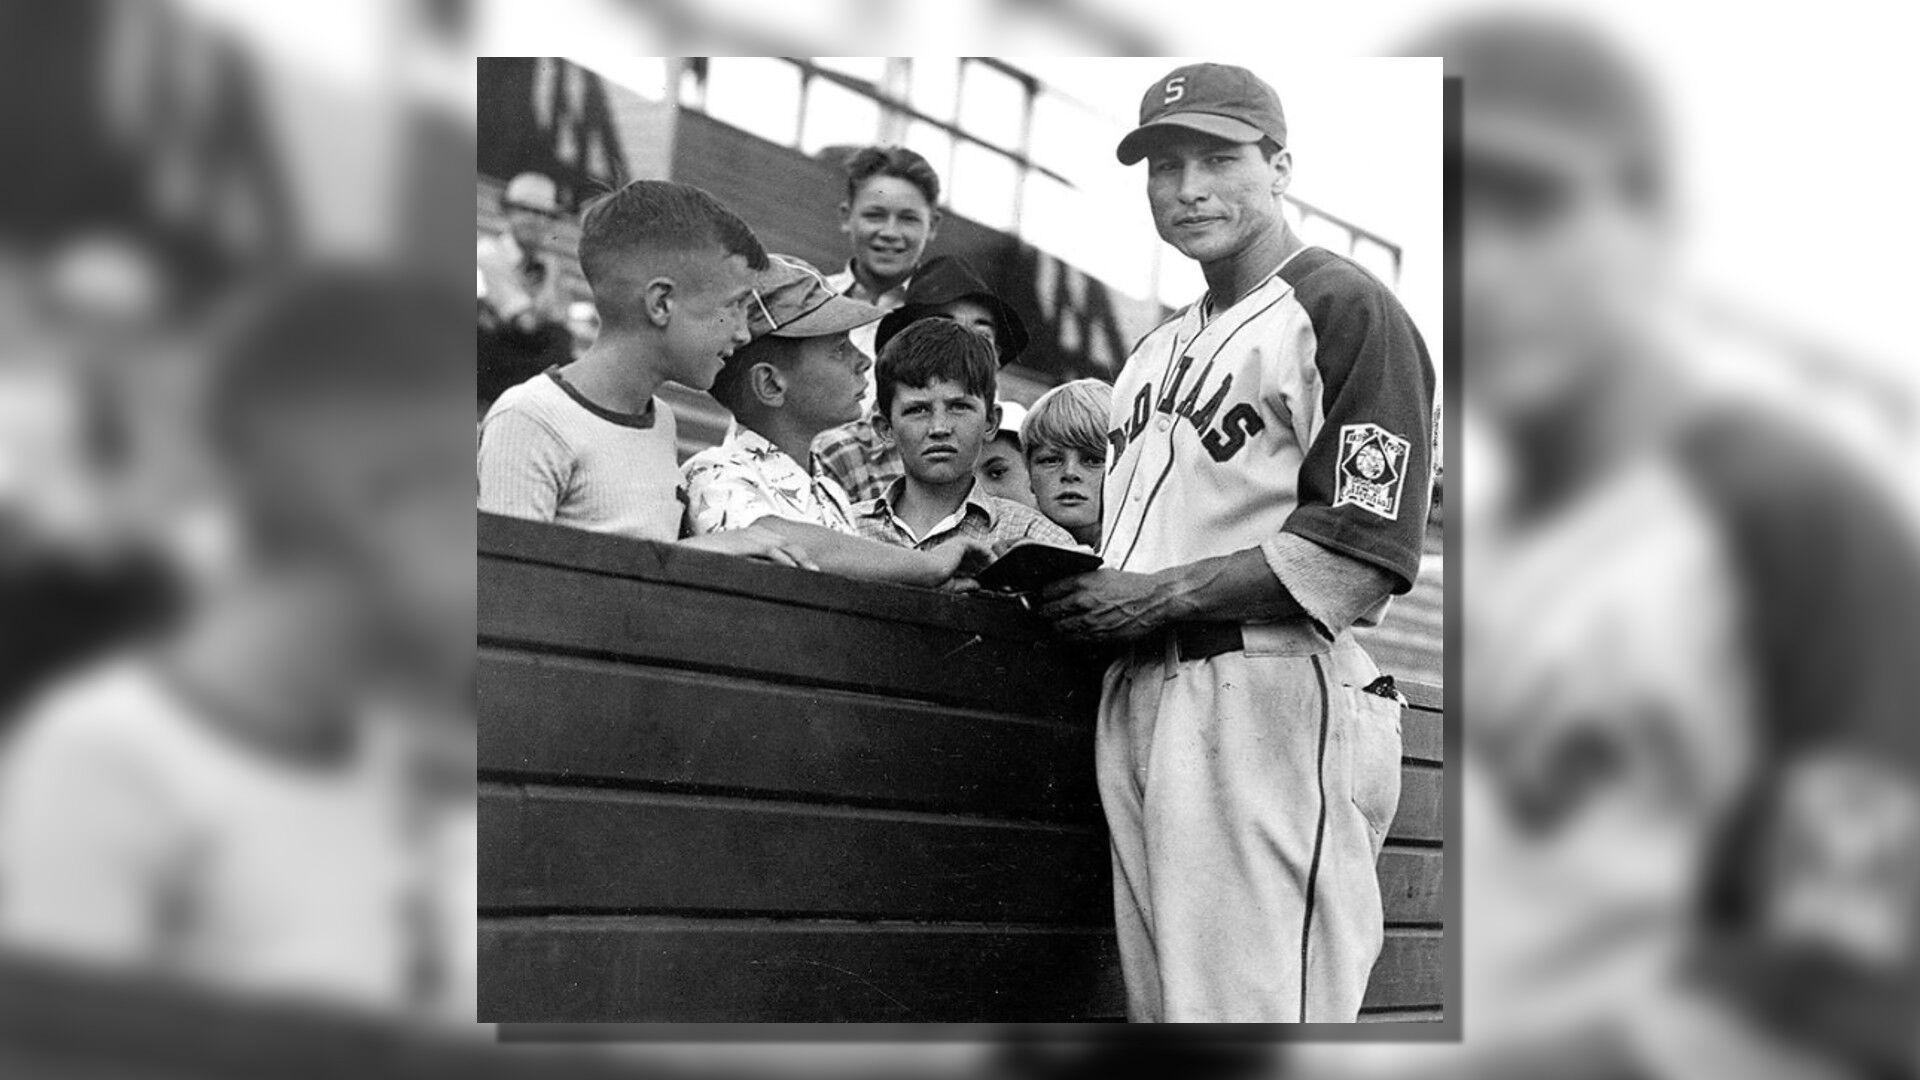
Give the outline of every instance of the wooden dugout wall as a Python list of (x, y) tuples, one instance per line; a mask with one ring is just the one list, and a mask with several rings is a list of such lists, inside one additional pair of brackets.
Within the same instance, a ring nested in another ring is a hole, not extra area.
[[(1099, 670), (1012, 603), (867, 583), (486, 515), (479, 522), (480, 1019), (503, 1022), (858, 1022), (1115, 1020), (1124, 1014), (1111, 921), (1108, 852), (1090, 765)], [(1406, 719), (1402, 805), (1380, 866), (1390, 934), (1367, 997), (1367, 1018), (1439, 1020), (1442, 979), (1441, 728), (1438, 695), (1423, 693)]]

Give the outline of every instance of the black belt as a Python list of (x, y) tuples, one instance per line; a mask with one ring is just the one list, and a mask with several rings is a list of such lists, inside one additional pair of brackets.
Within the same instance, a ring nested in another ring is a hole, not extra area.
[(1178, 659), (1183, 662), (1202, 660), (1245, 648), (1241, 624), (1233, 622), (1187, 622), (1174, 624), (1166, 632), (1173, 642)]

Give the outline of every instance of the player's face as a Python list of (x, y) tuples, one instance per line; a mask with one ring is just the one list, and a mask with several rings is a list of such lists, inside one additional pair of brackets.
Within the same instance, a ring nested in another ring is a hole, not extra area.
[(666, 328), (668, 363), (667, 377), (696, 390), (708, 389), (732, 352), (749, 341), (747, 306), (751, 298), (752, 277), (743, 256), (728, 254), (716, 246), (709, 254), (689, 256), (686, 272), (675, 279), (671, 317)]
[(918, 187), (895, 176), (874, 176), (862, 184), (851, 203), (842, 205), (842, 231), (848, 236), (853, 260), (874, 280), (893, 283), (910, 275), (921, 260), (937, 229), (937, 214)]
[(1620, 361), (1638, 348), (1666, 292), (1664, 236), (1658, 213), (1630, 198), (1622, 181), (1618, 154), (1602, 139), (1510, 111), (1476, 113), (1469, 126), (1465, 156), (1463, 319), (1469, 395), (1497, 422), (1549, 417), (1590, 398), (1603, 382), (1620, 374)]
[(799, 357), (786, 374), (787, 391), (786, 406), (811, 430), (818, 431), (860, 419), (868, 386), (867, 373), (873, 362), (851, 342), (848, 333), (802, 339), (799, 348)]
[(888, 416), (880, 423), (881, 432), (897, 442), (905, 471), (925, 484), (951, 484), (970, 477), (989, 433), (997, 428), (998, 410), (953, 380), (937, 379), (925, 387), (897, 386)]
[(1090, 455), (1077, 448), (1041, 444), (1035, 447), (1028, 462), (1032, 490), (1037, 508), (1048, 518), (1082, 540), (1089, 534), (1097, 538), (1101, 522), (1102, 488), (1106, 462), (1104, 454)]
[(1255, 143), (1237, 144), (1195, 133), (1177, 133), (1163, 137), (1147, 156), (1149, 201), (1158, 233), (1166, 242), (1203, 265), (1229, 259), (1280, 226), (1279, 198), (1290, 179), (1290, 160), (1284, 151), (1269, 160)]
[(941, 306), (937, 313), (940, 317), (944, 317), (977, 334), (994, 346), (997, 359), (1000, 350), (999, 331), (997, 321), (991, 308), (977, 299), (961, 298)]
[(989, 494), (1009, 499), (1037, 509), (1029, 479), (1027, 465), (1023, 454), (1010, 438), (996, 436), (984, 446), (974, 471), (982, 490)]

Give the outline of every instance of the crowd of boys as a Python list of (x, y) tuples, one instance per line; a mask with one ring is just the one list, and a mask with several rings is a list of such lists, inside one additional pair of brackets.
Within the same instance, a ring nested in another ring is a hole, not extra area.
[[(578, 360), (551, 368), (501, 394), (480, 425), (478, 458), (480, 510), (915, 586), (965, 586), (971, 574), (1016, 542), (1097, 548), (1109, 387), (1090, 378), (1056, 387), (1014, 423), (997, 393), (997, 370), (1025, 349), (1028, 334), (1014, 311), (959, 259), (929, 259), (885, 311), (796, 257), (766, 252), (745, 222), (698, 188), (664, 181), (635, 181), (595, 202), (583, 214), (579, 261), (599, 307), (601, 334)], [(675, 417), (654, 393), (669, 380), (711, 394), (737, 422), (723, 443), (677, 464)]]

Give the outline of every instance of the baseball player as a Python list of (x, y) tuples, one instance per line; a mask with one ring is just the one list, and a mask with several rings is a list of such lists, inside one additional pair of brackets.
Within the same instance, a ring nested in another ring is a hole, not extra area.
[(1273, 88), (1242, 68), (1204, 63), (1176, 69), (1147, 88), (1135, 128), (1117, 147), (1123, 165), (1146, 159), (1149, 204), (1160, 236), (1202, 267), (1208, 292), (1137, 343), (1115, 384), (1103, 509), (1103, 569), (1051, 586), (1041, 610), (1067, 635), (1129, 644), (1105, 676), (1097, 734), (1097, 776), (1112, 837), (1117, 925), (1131, 1020), (1177, 1022), (1354, 1021), (1384, 936), (1375, 861), (1399, 800), (1399, 699), (1348, 630), (1378, 619), (1391, 595), (1412, 588), (1429, 508), (1434, 373), (1423, 341), (1388, 288), (1350, 260), (1302, 242), (1280, 216), (1292, 169), (1282, 108)]

